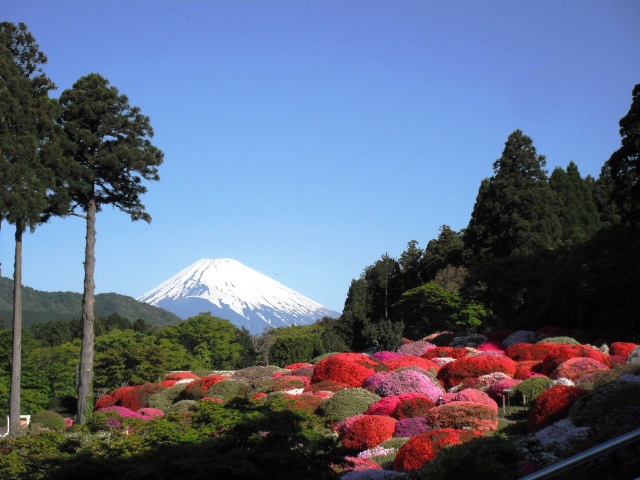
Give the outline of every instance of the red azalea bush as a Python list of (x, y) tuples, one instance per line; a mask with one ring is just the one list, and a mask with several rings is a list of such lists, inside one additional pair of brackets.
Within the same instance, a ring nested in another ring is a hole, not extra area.
[(440, 368), (437, 364), (426, 358), (421, 357), (412, 355), (408, 355), (404, 356), (400, 356), (399, 358), (382, 361), (390, 370), (395, 370), (400, 368), (411, 367), (417, 367), (428, 371), (431, 370), (435, 372), (439, 371)]
[(300, 368), (311, 367), (313, 367), (313, 364), (303, 362), (300, 362), (296, 363), (290, 364), (284, 367), (284, 369), (291, 370), (296, 370)]
[(393, 437), (397, 420), (387, 416), (377, 415), (356, 415), (340, 423), (335, 429), (338, 433), (345, 447), (360, 450), (371, 448)]
[(484, 404), (466, 401), (456, 401), (434, 407), (426, 413), (425, 417), (429, 425), (435, 428), (443, 428), (470, 429), (474, 431), (483, 433), (496, 431), (498, 427), (498, 409)]
[(380, 369), (381, 364), (367, 355), (355, 353), (340, 353), (329, 357), (322, 360), (315, 366), (313, 375), (311, 379), (312, 384), (327, 380), (338, 382), (354, 387), (361, 387), (366, 379)]
[(190, 399), (199, 399), (205, 396), (208, 392), (211, 387), (216, 384), (220, 382), (229, 378), (228, 376), (211, 375), (195, 380), (187, 385), (185, 389), (185, 395)]
[(460, 444), (482, 435), (471, 431), (448, 428), (429, 431), (413, 437), (399, 449), (393, 464), (393, 469), (397, 471), (403, 471), (416, 470), (421, 468), (427, 463), (434, 459), (440, 450), (448, 446)]
[(627, 358), (634, 349), (638, 347), (638, 344), (629, 342), (613, 342), (610, 347), (610, 355), (614, 356), (621, 356)]
[(382, 467), (372, 459), (368, 458), (362, 458), (356, 457), (348, 456), (344, 458), (353, 466), (345, 470), (350, 471), (360, 472), (366, 470), (382, 470)]
[(469, 351), (465, 348), (459, 347), (454, 347), (443, 346), (439, 347), (435, 347), (428, 350), (422, 355), (423, 358), (430, 359), (443, 357), (459, 359), (465, 357), (469, 355)]
[(541, 373), (548, 375), (559, 365), (571, 358), (580, 357), (585, 357), (594, 359), (610, 368), (611, 364), (610, 360), (607, 355), (594, 347), (586, 345), (557, 344), (557, 348), (544, 357), (541, 369)]
[(589, 357), (574, 357), (576, 358), (571, 358), (559, 365), (549, 376), (552, 379), (566, 378), (573, 381), (589, 382), (593, 382), (595, 375), (599, 372), (609, 370), (609, 367)]
[(438, 379), (444, 384), (446, 388), (450, 388), (461, 383), (463, 379), (471, 377), (476, 378), (482, 375), (491, 373), (500, 372), (505, 374), (510, 377), (514, 376), (517, 366), (517, 362), (505, 356), (467, 356), (445, 365), (441, 369), (438, 374)]
[(557, 385), (542, 392), (537, 398), (529, 416), (527, 424), (528, 433), (530, 433), (552, 424), (568, 415), (572, 405), (582, 396), (587, 392), (582, 388)]
[(146, 407), (149, 399), (153, 394), (166, 390), (168, 388), (160, 384), (147, 383), (142, 385), (130, 386), (120, 388), (109, 394), (102, 397), (96, 401), (94, 409), (98, 410), (113, 406), (124, 407), (134, 411), (137, 411), (142, 408)]
[(408, 418), (425, 416), (427, 412), (436, 406), (436, 403), (426, 395), (415, 395), (400, 402), (393, 414), (394, 417), (400, 420)]
[(175, 380), (165, 380), (160, 383), (160, 384), (168, 388), (169, 388), (175, 385), (179, 381)]
[(476, 347), (476, 351), (477, 350), (481, 352), (497, 352), (504, 353), (504, 350), (501, 342), (497, 341), (488, 341), (483, 343)]
[(402, 401), (403, 397), (406, 398), (410, 398), (414, 395), (408, 395), (396, 395), (385, 397), (381, 399), (375, 403), (365, 411), (365, 414), (370, 415), (385, 415), (392, 416), (398, 406)]
[(532, 376), (537, 375), (541, 375), (542, 361), (536, 360), (526, 360), (524, 361), (519, 361), (516, 370), (514, 377), (516, 379), (524, 380)]
[(556, 350), (562, 344), (552, 343), (546, 343), (542, 342), (537, 344), (525, 343), (520, 343), (510, 346), (505, 349), (505, 355), (514, 360), (519, 361), (533, 361), (531, 360), (541, 361), (550, 353)]
[(187, 379), (196, 379), (200, 378), (199, 376), (189, 371), (177, 371), (175, 372), (171, 372), (165, 375), (165, 380), (173, 380), (177, 381)]

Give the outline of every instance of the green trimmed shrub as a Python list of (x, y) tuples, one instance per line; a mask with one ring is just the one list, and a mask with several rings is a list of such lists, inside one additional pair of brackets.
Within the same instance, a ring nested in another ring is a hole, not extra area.
[(165, 390), (152, 395), (148, 401), (148, 406), (152, 408), (156, 408), (166, 412), (178, 399), (182, 393), (186, 389), (187, 383), (179, 383)]
[(199, 402), (192, 400), (180, 400), (172, 405), (168, 410), (168, 413), (175, 413), (180, 414), (190, 412), (194, 412), (198, 410), (198, 406)]
[(318, 414), (333, 420), (343, 421), (347, 418), (363, 413), (372, 405), (376, 402), (381, 399), (381, 397), (363, 388), (351, 388), (338, 391), (331, 397), (326, 400), (318, 409)]
[(252, 384), (257, 380), (261, 378), (272, 378), (274, 373), (280, 371), (286, 371), (276, 366), (253, 366), (238, 370), (231, 375), (231, 379)]
[(589, 394), (579, 399), (572, 407), (570, 413), (570, 417), (573, 423), (578, 426), (591, 426), (599, 424), (605, 419), (615, 416), (632, 407), (637, 407), (640, 403), (640, 383), (635, 382), (615, 381), (608, 384), (600, 386)]
[(249, 389), (249, 384), (243, 381), (239, 381), (230, 379), (223, 380), (210, 387), (207, 395), (211, 397), (215, 397), (223, 399), (226, 402), (236, 397), (244, 397)]
[(57, 431), (61, 431), (65, 430), (65, 421), (63, 416), (56, 412), (49, 410), (43, 410), (38, 412), (31, 417), (31, 424), (36, 425), (42, 427), (46, 429)]
[(578, 341), (570, 337), (566, 336), (560, 336), (556, 337), (548, 337), (541, 340), (535, 343), (547, 343), (564, 344), (578, 345), (582, 344)]
[(513, 388), (514, 393), (516, 398), (524, 398), (527, 404), (531, 404), (541, 393), (552, 385), (553, 381), (547, 377), (541, 376), (535, 376), (524, 380)]

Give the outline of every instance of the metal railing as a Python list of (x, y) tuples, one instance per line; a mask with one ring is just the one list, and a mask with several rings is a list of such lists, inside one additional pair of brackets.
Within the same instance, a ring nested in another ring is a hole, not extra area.
[(541, 480), (551, 478), (561, 473), (571, 469), (581, 464), (617, 449), (631, 444), (640, 440), (640, 428), (638, 428), (587, 450), (549, 466), (536, 472), (520, 478), (520, 480)]

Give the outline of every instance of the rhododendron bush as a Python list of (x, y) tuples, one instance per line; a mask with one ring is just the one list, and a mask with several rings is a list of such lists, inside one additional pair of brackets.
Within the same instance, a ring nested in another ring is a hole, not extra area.
[(411, 369), (401, 369), (390, 372), (381, 372), (370, 377), (366, 380), (364, 386), (381, 396), (388, 396), (415, 393), (425, 395), (435, 402), (444, 392), (439, 383), (431, 378), (427, 374)]
[(543, 427), (545, 427), (567, 416), (572, 406), (581, 396), (585, 395), (586, 391), (580, 388), (558, 385), (550, 388), (544, 391), (538, 396), (528, 419), (527, 427), (529, 432), (533, 432)]
[(345, 447), (361, 450), (367, 449), (378, 445), (384, 441), (393, 437), (396, 425), (396, 420), (388, 416), (376, 415), (356, 415), (340, 423), (336, 429)]
[(393, 469), (397, 471), (405, 471), (418, 469), (434, 459), (440, 450), (448, 446), (463, 443), (479, 436), (481, 434), (466, 430), (459, 430), (451, 428), (446, 428), (426, 432), (413, 437), (403, 446), (399, 450), (393, 464)]
[(322, 360), (315, 366), (311, 382), (313, 384), (327, 380), (342, 383), (354, 387), (361, 387), (367, 378), (371, 376), (383, 364), (363, 354), (351, 353), (343, 353), (334, 355)]
[(448, 389), (462, 382), (465, 378), (474, 377), (480, 377), (481, 375), (499, 372), (511, 377), (515, 375), (517, 366), (517, 362), (505, 356), (468, 356), (447, 364), (443, 366), (438, 374), (438, 379), (442, 381)]
[(430, 426), (437, 428), (471, 429), (477, 432), (487, 433), (496, 431), (498, 427), (498, 411), (494, 407), (483, 404), (465, 401), (457, 401), (434, 407), (427, 412), (425, 417)]

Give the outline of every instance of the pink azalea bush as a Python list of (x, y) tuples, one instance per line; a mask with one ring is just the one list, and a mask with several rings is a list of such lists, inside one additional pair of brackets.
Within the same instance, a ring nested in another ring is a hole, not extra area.
[(575, 357), (567, 360), (559, 365), (550, 373), (549, 377), (553, 379), (566, 378), (573, 381), (592, 382), (595, 376), (599, 372), (609, 370), (609, 367), (592, 358), (586, 357)]
[(435, 347), (435, 345), (427, 341), (416, 341), (401, 346), (397, 351), (403, 355), (410, 355), (421, 356), (425, 353), (430, 349)]
[(404, 369), (388, 372), (382, 372), (372, 376), (365, 381), (365, 387), (384, 397), (385, 396), (416, 393), (425, 395), (435, 402), (444, 392), (441, 386), (427, 375), (416, 370)]
[(412, 437), (414, 436), (432, 429), (429, 423), (425, 417), (413, 417), (400, 420), (396, 423), (396, 428), (394, 433), (394, 437)]

